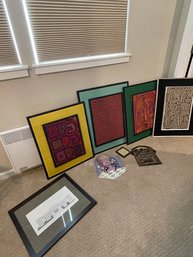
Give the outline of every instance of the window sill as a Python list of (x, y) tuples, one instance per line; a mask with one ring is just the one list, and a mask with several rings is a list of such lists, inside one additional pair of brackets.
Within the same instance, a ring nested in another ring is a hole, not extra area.
[(129, 62), (131, 56), (132, 55), (128, 53), (125, 53), (121, 54), (114, 54), (106, 56), (89, 57), (83, 58), (70, 59), (65, 61), (58, 62), (42, 63), (38, 65), (33, 65), (34, 70), (35, 68), (35, 73), (38, 75), (58, 72), (75, 70), (88, 68), (97, 67), (103, 66), (116, 64), (125, 63)]
[(28, 66), (15, 66), (13, 67), (8, 67), (2, 70), (0, 70), (0, 81), (12, 79), (28, 77), (29, 75)]

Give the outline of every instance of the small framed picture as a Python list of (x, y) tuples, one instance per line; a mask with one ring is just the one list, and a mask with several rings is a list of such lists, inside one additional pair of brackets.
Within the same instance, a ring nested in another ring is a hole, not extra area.
[(90, 196), (66, 174), (64, 174), (31, 196), (9, 211), (9, 214), (25, 246), (30, 256), (31, 257), (41, 257), (65, 234), (95, 205), (96, 201)]
[(122, 147), (115, 152), (117, 153), (122, 157), (124, 158), (130, 154), (130, 151), (124, 147)]

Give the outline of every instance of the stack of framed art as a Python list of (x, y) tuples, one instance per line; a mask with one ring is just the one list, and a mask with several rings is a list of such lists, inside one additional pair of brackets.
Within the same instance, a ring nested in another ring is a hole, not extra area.
[[(123, 82), (111, 85), (87, 89), (79, 91), (77, 93), (79, 103), (27, 117), (28, 122), (37, 147), (48, 179), (61, 174), (62, 175), (42, 189), (9, 211), (11, 217), (31, 257), (41, 257), (62, 236), (96, 204), (96, 201), (90, 196), (68, 176), (62, 173), (71, 168), (91, 158), (96, 154), (125, 143), (129, 144), (148, 136), (152, 134), (152, 127), (154, 136), (193, 136), (193, 119), (192, 115), (193, 95), (193, 79), (159, 79), (157, 88), (157, 81), (151, 81), (130, 86), (128, 86), (128, 82)], [(115, 151), (124, 158), (131, 153), (128, 149), (122, 147)], [(141, 148), (137, 150), (142, 154)]]
[[(192, 104), (193, 94), (193, 79), (160, 79), (158, 82), (158, 90), (156, 80), (129, 86), (127, 81), (120, 83), (77, 91), (78, 102), (80, 103), (43, 113), (31, 116), (27, 118), (43, 163), (48, 178), (58, 175), (67, 170), (91, 158), (96, 154), (125, 143), (130, 144), (152, 134), (152, 128), (154, 123), (153, 136), (189, 136), (193, 134)], [(156, 90), (157, 92), (157, 105), (156, 102)], [(127, 152), (121, 155), (127, 156)]]
[(156, 88), (156, 80), (136, 85), (128, 86), (128, 82), (123, 82), (111, 85), (93, 88), (77, 91), (79, 103), (27, 117), (28, 122), (34, 138), (48, 179), (60, 174), (69, 169), (91, 158), (96, 154), (125, 143), (129, 144), (150, 135), (152, 130), (155, 104)]

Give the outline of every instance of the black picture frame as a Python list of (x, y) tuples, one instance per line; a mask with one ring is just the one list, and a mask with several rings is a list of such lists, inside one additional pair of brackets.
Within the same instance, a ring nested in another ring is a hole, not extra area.
[(131, 153), (130, 150), (129, 150), (124, 147), (119, 148), (117, 151), (116, 149), (116, 153), (120, 155), (121, 157), (125, 158), (126, 157)]
[[(192, 110), (190, 110), (189, 115), (189, 124), (186, 128), (182, 128), (179, 124), (179, 127), (172, 127), (172, 122), (168, 130), (166, 123), (164, 123), (167, 117), (172, 114), (169, 107), (167, 111), (165, 105), (166, 107), (167, 102), (171, 102), (174, 107), (178, 108), (180, 114), (181, 112), (182, 114), (184, 108), (180, 102), (178, 98), (178, 94), (180, 97), (180, 93), (176, 93), (176, 96), (174, 96), (173, 99), (170, 97), (170, 100), (166, 100), (168, 96), (171, 89), (178, 90), (178, 92), (180, 88), (186, 88), (192, 91), (193, 93), (193, 79), (191, 78), (178, 78), (176, 79), (159, 79), (158, 84), (157, 93), (156, 106), (154, 120), (153, 136), (166, 136), (164, 137), (171, 136), (192, 136), (193, 134), (193, 119)], [(187, 97), (192, 99), (190, 100), (191, 102), (193, 98), (193, 94), (190, 98), (190, 94), (188, 92)], [(176, 117), (179, 116), (180, 115), (176, 115)], [(176, 100), (174, 99), (176, 97)]]
[[(42, 256), (64, 235), (92, 208), (98, 203), (65, 173), (32, 195), (13, 208), (8, 212), (24, 244), (28, 252), (30, 257), (38, 257)], [(45, 212), (41, 212), (43, 208)]]

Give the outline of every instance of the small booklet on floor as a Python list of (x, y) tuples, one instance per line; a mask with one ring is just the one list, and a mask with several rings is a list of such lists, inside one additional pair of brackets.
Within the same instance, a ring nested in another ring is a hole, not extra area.
[(102, 154), (98, 156), (97, 156), (94, 161), (95, 166), (97, 175), (99, 178), (114, 179), (115, 179), (122, 175), (126, 170), (126, 168), (123, 162), (119, 156), (110, 156)]

